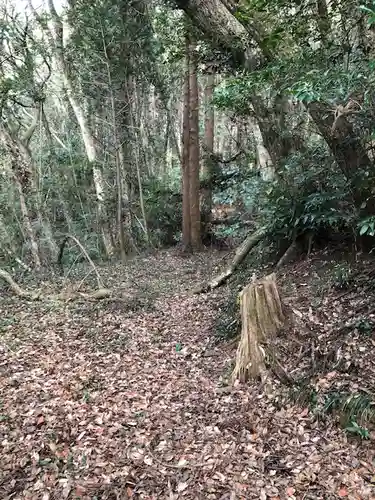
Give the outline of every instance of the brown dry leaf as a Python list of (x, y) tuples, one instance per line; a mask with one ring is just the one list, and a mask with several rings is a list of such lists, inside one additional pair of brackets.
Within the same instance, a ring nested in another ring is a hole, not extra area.
[(344, 487), (343, 487), (339, 489), (337, 493), (340, 498), (343, 498), (348, 496), (348, 492), (346, 488)]
[(178, 461), (177, 466), (177, 467), (182, 468), (187, 466), (188, 465), (188, 461), (184, 458), (183, 457)]
[(178, 493), (180, 493), (184, 491), (188, 488), (188, 483), (186, 482), (179, 482), (177, 485), (176, 489)]

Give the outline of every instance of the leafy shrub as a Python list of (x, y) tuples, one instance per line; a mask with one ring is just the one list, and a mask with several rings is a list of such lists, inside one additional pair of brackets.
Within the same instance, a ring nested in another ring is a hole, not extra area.
[(336, 413), (340, 420), (340, 422), (345, 429), (347, 433), (361, 437), (363, 439), (368, 439), (368, 431), (363, 425), (374, 420), (374, 401), (367, 394), (358, 393), (332, 392), (326, 395), (324, 405), (322, 409), (322, 415)]
[(169, 246), (174, 244), (179, 240), (182, 224), (182, 197), (180, 193), (175, 191), (157, 180), (153, 179), (146, 184), (144, 192), (144, 200), (148, 227), (150, 231), (152, 242), (155, 246)]
[[(310, 146), (306, 151), (293, 153), (282, 164), (277, 166), (277, 177), (273, 182), (263, 181), (255, 170), (244, 171), (240, 177), (235, 177), (235, 187), (229, 182), (216, 197), (221, 202), (232, 202), (236, 196), (242, 200), (246, 211), (255, 222), (269, 226), (272, 241), (282, 245), (283, 241), (290, 241), (308, 233), (312, 235), (328, 235), (344, 233), (353, 237), (358, 223), (358, 213), (353, 203), (350, 184), (336, 166), (327, 149), (318, 143)], [(371, 221), (363, 221), (366, 230), (371, 230), (373, 226)], [(355, 181), (368, 184), (368, 178), (364, 172), (363, 177)], [(231, 228), (231, 232), (240, 232), (240, 225), (236, 228)]]
[(278, 178), (270, 187), (266, 187), (264, 195), (264, 210), (266, 221), (272, 225), (273, 235), (290, 240), (308, 232), (315, 234), (325, 232), (339, 232), (352, 231), (355, 217), (355, 211), (350, 195), (350, 190), (346, 180), (340, 171), (334, 167), (330, 156), (321, 146), (315, 146), (303, 153), (296, 153), (290, 156), (287, 161), (278, 171)]
[(332, 279), (332, 287), (338, 290), (348, 289), (353, 282), (353, 270), (349, 264), (345, 263), (341, 263), (334, 266), (333, 270)]
[(358, 224), (359, 233), (360, 235), (375, 236), (375, 216), (370, 216), (360, 220)]

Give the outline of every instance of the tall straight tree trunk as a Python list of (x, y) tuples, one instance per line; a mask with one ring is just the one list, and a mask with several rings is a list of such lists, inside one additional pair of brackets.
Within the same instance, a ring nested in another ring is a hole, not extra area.
[(202, 222), (204, 222), (203, 230), (205, 235), (208, 233), (211, 220), (212, 208), (212, 180), (213, 160), (212, 156), (214, 151), (214, 140), (215, 118), (214, 109), (212, 103), (212, 99), (215, 81), (215, 76), (211, 73), (206, 76), (206, 83), (204, 91), (205, 105), (205, 127), (204, 136), (205, 156), (202, 168), (202, 176), (204, 180), (204, 186), (201, 195), (201, 208)]
[(103, 49), (107, 73), (111, 114), (113, 141), (115, 152), (116, 174), (117, 202), (117, 219), (119, 234), (121, 262), (125, 264), (127, 260), (127, 254), (124, 224), (122, 214), (123, 193), (122, 178), (123, 165), (121, 163), (121, 158), (120, 151), (121, 145), (118, 140), (118, 129), (116, 107), (112, 83), (112, 78), (109, 59), (103, 28), (102, 28), (101, 32), (103, 45)]
[(199, 195), (200, 187), (200, 159), (199, 136), (199, 98), (197, 73), (198, 69), (197, 59), (195, 51), (195, 43), (190, 42), (189, 53), (190, 51), (189, 70), (189, 89), (190, 93), (189, 100), (189, 118), (190, 130), (189, 153), (189, 175), (190, 205), (191, 229), (191, 242), (193, 250), (197, 250), (201, 248), (202, 244), (201, 237), (201, 228), (200, 205)]
[(185, 60), (185, 70), (184, 93), (183, 109), (182, 132), (182, 209), (183, 213), (182, 228), (182, 242), (184, 251), (191, 251), (191, 224), (190, 201), (190, 171), (189, 167), (190, 133), (189, 113), (190, 103), (190, 82), (189, 78), (190, 62), (189, 39), (186, 33)]
[(118, 109), (117, 113), (120, 117), (121, 122), (119, 138), (120, 147), (119, 152), (120, 163), (122, 171), (122, 178), (123, 186), (122, 190), (123, 200), (123, 222), (124, 228), (126, 253), (130, 255), (138, 251), (132, 236), (132, 215), (131, 208), (134, 197), (134, 184), (131, 179), (131, 173), (133, 164), (133, 160), (136, 154), (135, 149), (135, 132), (133, 124), (132, 102), (135, 96), (135, 92), (136, 88), (132, 76), (124, 74), (124, 78), (120, 89), (117, 101), (127, 108), (124, 110)]
[[(40, 227), (41, 227), (46, 245), (48, 246), (50, 258), (54, 261), (56, 260), (58, 253), (58, 247), (54, 238), (52, 227), (49, 217), (44, 208), (42, 197), (43, 186), (42, 188), (44, 175), (40, 170), (41, 166), (38, 167), (37, 163), (34, 160), (29, 144), (32, 137), (38, 124), (40, 124), (42, 117), (44, 114), (42, 107), (39, 107), (33, 120), (24, 135), (18, 137), (13, 135), (13, 141), (17, 144), (19, 153), (22, 157), (22, 161), (29, 166), (29, 169), (32, 174), (30, 186), (35, 200), (35, 209)], [(49, 143), (51, 147), (51, 135), (47, 133), (47, 139)], [(45, 119), (45, 125), (47, 122), (46, 117)]]

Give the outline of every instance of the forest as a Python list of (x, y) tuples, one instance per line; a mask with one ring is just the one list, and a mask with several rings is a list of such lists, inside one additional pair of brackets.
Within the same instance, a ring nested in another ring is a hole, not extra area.
[(124, 500), (128, 499), (277, 500), (375, 500), (375, 367), (372, 354), (375, 338), (375, 0), (0, 0), (0, 500)]

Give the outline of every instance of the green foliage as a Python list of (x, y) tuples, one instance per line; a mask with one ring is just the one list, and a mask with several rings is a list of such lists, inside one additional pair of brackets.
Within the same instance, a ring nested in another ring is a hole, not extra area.
[[(304, 151), (291, 154), (277, 169), (278, 174), (274, 181), (264, 181), (258, 176), (256, 171), (242, 171), (241, 177), (234, 177), (234, 184), (229, 183), (216, 195), (215, 200), (221, 203), (232, 203), (237, 199), (241, 199), (249, 216), (258, 222), (269, 227), (273, 242), (291, 241), (304, 235), (317, 236), (328, 239), (334, 234), (353, 238), (359, 228), (359, 234), (371, 234), (375, 224), (374, 217), (361, 219), (353, 201), (351, 187), (354, 182), (364, 190), (369, 186), (369, 178), (365, 172), (358, 171), (355, 179), (347, 180), (342, 173), (334, 164), (331, 156), (322, 145), (313, 143)], [(228, 232), (224, 227), (225, 234), (239, 234), (240, 224), (231, 227)]]
[(182, 198), (181, 194), (164, 185), (159, 181), (155, 179), (151, 179), (146, 183), (144, 191), (144, 200), (146, 212), (147, 223), (155, 246), (169, 246), (174, 244), (179, 240), (182, 224)]
[(363, 438), (367, 435), (364, 428), (357, 423), (364, 424), (367, 422), (374, 421), (375, 413), (375, 404), (373, 400), (369, 395), (361, 393), (351, 393), (333, 392), (326, 395), (324, 404), (322, 410), (322, 415), (336, 413), (339, 418), (341, 423), (346, 430), (351, 433), (356, 434)]
[(372, 334), (375, 330), (375, 325), (373, 321), (364, 317), (357, 319), (354, 324), (355, 327), (361, 335), (367, 336), (371, 336)]
[(342, 290), (347, 289), (353, 284), (354, 276), (353, 271), (351, 267), (348, 263), (341, 263), (334, 266), (331, 280), (332, 282), (332, 287), (338, 290)]
[(369, 6), (363, 5), (360, 6), (360, 8), (367, 16), (367, 21), (369, 26), (373, 26), (371, 25), (375, 24), (375, 2), (373, 1), (372, 1)]
[[(322, 233), (325, 229), (331, 232), (350, 231), (355, 221), (355, 211), (351, 200), (349, 186), (341, 173), (332, 166), (332, 160), (325, 150), (318, 146), (311, 148), (305, 152), (292, 154), (279, 170), (278, 178), (270, 185), (265, 183), (261, 196), (262, 202), (261, 215), (272, 228), (272, 234), (282, 239), (290, 240), (308, 232), (315, 234)], [(326, 175), (329, 170), (330, 175)]]
[(360, 220), (358, 224), (359, 234), (362, 235), (375, 236), (375, 216), (370, 216)]
[(242, 21), (256, 23), (262, 27), (262, 37), (260, 44), (265, 52), (269, 54), (269, 63), (264, 65), (257, 71), (243, 72), (224, 80), (216, 91), (215, 98), (217, 105), (231, 109), (242, 115), (247, 115), (251, 110), (251, 99), (253, 95), (273, 96), (282, 93), (305, 103), (316, 101), (326, 102), (330, 106), (343, 102), (354, 96), (363, 96), (361, 116), (372, 108), (373, 92), (375, 81), (373, 54), (366, 49), (366, 43), (371, 44), (365, 31), (361, 32), (360, 44), (348, 39), (363, 22), (366, 17), (370, 26), (375, 18), (373, 3), (360, 9), (360, 3), (355, 0), (345, 2), (345, 6), (339, 7), (339, 3), (332, 3), (328, 24), (325, 28), (329, 30), (329, 43), (322, 44), (322, 25), (325, 21), (319, 20), (316, 4), (308, 1), (295, 3), (287, 1), (274, 0), (270, 2), (264, 2), (257, 0), (246, 0), (241, 6), (236, 17)]
[(349, 434), (360, 437), (362, 440), (366, 440), (370, 439), (370, 434), (367, 428), (364, 427), (359, 425), (355, 421), (351, 421), (350, 424), (345, 427), (345, 431)]

